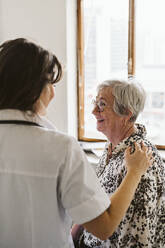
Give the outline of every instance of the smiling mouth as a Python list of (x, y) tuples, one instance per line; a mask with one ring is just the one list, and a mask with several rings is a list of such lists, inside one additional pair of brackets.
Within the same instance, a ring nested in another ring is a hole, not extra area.
[(104, 119), (98, 119), (96, 120), (100, 123), (104, 121)]

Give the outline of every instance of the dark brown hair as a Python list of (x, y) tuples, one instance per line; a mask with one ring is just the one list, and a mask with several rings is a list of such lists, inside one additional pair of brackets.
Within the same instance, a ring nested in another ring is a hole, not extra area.
[(34, 43), (27, 40), (23, 38), (18, 38), (18, 39), (6, 41), (0, 47), (0, 109), (17, 109), (25, 111), (29, 110), (33, 111), (34, 104), (38, 99), (43, 89), (47, 83), (55, 84), (61, 79), (62, 73), (62, 69), (61, 65), (56, 56), (39, 46)]

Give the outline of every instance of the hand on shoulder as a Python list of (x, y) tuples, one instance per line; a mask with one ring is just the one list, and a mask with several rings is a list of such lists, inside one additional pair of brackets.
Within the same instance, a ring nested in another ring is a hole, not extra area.
[(152, 151), (146, 146), (145, 146), (143, 142), (140, 144), (139, 144), (135, 142), (134, 145), (135, 149), (133, 153), (131, 153), (131, 147), (128, 147), (125, 152), (125, 158), (127, 170), (128, 173), (138, 174), (136, 175), (142, 176), (152, 164), (153, 162)]

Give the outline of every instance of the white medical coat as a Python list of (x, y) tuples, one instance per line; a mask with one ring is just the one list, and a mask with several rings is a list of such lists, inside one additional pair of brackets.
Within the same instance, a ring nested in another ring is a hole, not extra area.
[(77, 224), (81, 224), (91, 220), (103, 213), (108, 207), (110, 203), (109, 199), (101, 188), (93, 170), (87, 160), (79, 145), (75, 139), (64, 134), (56, 131), (51, 123), (36, 115), (32, 115), (16, 110), (0, 110), (0, 120), (21, 120), (32, 121), (44, 127), (9, 124), (1, 124), (0, 127), (0, 248), (68, 248), (73, 247), (70, 231), (72, 221)]

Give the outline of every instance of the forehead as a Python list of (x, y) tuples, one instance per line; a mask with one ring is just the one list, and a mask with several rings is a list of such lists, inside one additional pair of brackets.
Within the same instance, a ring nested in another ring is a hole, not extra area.
[(110, 87), (106, 87), (102, 89), (98, 92), (97, 98), (98, 100), (102, 99), (106, 101), (108, 103), (113, 103), (114, 99), (114, 96), (112, 94), (112, 88)]

